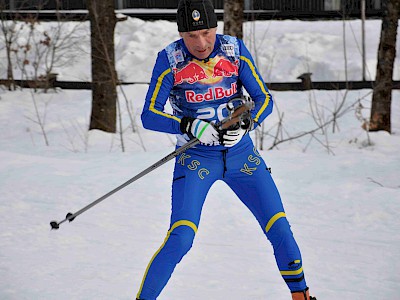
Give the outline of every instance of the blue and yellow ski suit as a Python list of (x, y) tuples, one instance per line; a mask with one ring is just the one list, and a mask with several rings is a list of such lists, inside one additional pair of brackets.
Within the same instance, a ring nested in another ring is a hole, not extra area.
[[(172, 187), (172, 210), (170, 227), (164, 242), (152, 258), (145, 272), (137, 297), (138, 299), (151, 300), (156, 299), (168, 281), (175, 267), (189, 250), (198, 229), (202, 207), (209, 189), (215, 181), (222, 180), (230, 187), (254, 215), (274, 249), (274, 253), (278, 267), (291, 292), (306, 290), (300, 252), (292, 233), (277, 189), (264, 161), (255, 148), (251, 139), (247, 133), (234, 147), (227, 148), (222, 145), (200, 145), (186, 151), (176, 158)], [(241, 40), (230, 36), (217, 34), (214, 50), (206, 60), (199, 60), (190, 54), (182, 39), (173, 42), (158, 54), (142, 114), (143, 126), (149, 129), (178, 135), (177, 148), (189, 139), (180, 130), (180, 121), (183, 116), (205, 119), (212, 122), (218, 122), (227, 116), (226, 104), (230, 99), (242, 96), (244, 87), (256, 104), (252, 112), (255, 128), (272, 112), (273, 99), (255, 65), (250, 53)], [(174, 112), (166, 113), (164, 107), (168, 98)]]

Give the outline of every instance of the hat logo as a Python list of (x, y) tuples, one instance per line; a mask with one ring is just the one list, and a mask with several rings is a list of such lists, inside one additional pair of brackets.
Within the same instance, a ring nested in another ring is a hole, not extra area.
[(192, 18), (196, 21), (198, 21), (200, 18), (200, 14), (198, 10), (193, 10), (192, 13)]

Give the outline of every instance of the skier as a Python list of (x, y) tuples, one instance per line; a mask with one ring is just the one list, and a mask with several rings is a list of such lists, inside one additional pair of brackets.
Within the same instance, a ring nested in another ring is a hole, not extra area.
[[(178, 5), (177, 17), (178, 30), (181, 38), (169, 45), (159, 53), (154, 67), (141, 118), (144, 127), (148, 129), (177, 135), (177, 148), (192, 138), (198, 138), (200, 144), (186, 151), (176, 158), (172, 186), (172, 208), (170, 226), (164, 242), (151, 259), (147, 267), (136, 299), (145, 300), (152, 300), (157, 298), (168, 281), (176, 266), (190, 249), (198, 227), (202, 208), (208, 191), (215, 181), (222, 180), (230, 187), (254, 215), (273, 247), (277, 264), (281, 274), (289, 289), (294, 300), (311, 300), (305, 279), (300, 251), (291, 231), (278, 191), (265, 163), (253, 144), (248, 132), (258, 126), (272, 111), (273, 99), (254, 63), (253, 59), (242, 40), (226, 35), (217, 34), (217, 18), (210, 0), (181, 0)], [(221, 130), (218, 125), (227, 115), (227, 104), (229, 100), (243, 97), (243, 87), (248, 92), (254, 102), (254, 107), (251, 111), (251, 117), (238, 127)], [(173, 114), (165, 113), (164, 108), (168, 98), (173, 109)]]

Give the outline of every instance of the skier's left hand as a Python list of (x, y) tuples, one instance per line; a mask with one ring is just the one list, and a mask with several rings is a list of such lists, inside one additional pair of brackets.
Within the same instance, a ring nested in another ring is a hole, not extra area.
[(225, 146), (228, 147), (232, 147), (238, 143), (241, 140), (245, 134), (254, 128), (254, 123), (252, 119), (250, 113), (247, 117), (241, 120), (240, 121), (237, 128), (222, 130), (222, 132), (220, 132), (220, 143)]
[(222, 144), (227, 147), (231, 147), (237, 144), (247, 132), (249, 130), (244, 129), (241, 127), (240, 127), (237, 129), (227, 130), (222, 133)]

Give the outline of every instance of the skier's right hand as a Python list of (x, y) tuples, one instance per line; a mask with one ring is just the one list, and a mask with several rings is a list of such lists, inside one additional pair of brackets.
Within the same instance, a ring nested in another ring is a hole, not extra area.
[(215, 145), (219, 144), (219, 133), (215, 127), (210, 123), (202, 120), (189, 117), (183, 117), (181, 120), (180, 127), (181, 131), (200, 140), (201, 143), (208, 145)]

